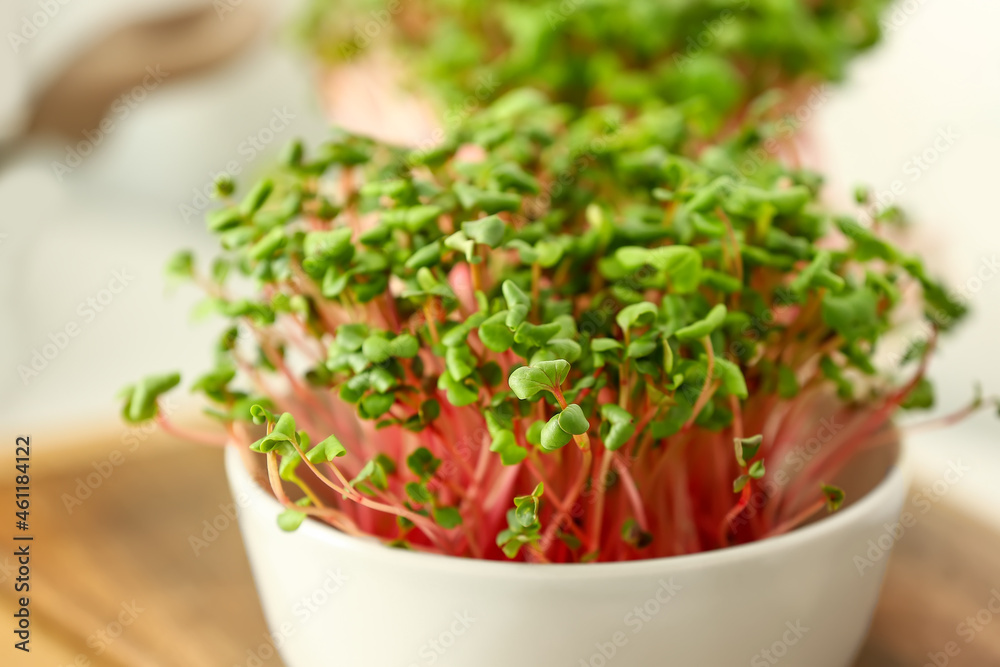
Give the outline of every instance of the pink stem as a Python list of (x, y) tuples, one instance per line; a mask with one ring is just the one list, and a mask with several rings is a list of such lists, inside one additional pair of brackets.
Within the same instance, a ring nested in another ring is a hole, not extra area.
[(223, 447), (228, 444), (227, 438), (223, 435), (218, 435), (198, 432), (178, 426), (170, 421), (163, 413), (161, 408), (156, 415), (156, 420), (163, 430), (182, 439), (203, 444), (214, 446)]

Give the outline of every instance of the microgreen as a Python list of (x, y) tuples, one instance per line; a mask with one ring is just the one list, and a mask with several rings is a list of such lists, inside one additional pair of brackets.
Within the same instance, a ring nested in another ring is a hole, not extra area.
[[(544, 90), (558, 100), (578, 107), (613, 102), (636, 108), (656, 99), (685, 104), (698, 113), (699, 124), (713, 130), (772, 87), (812, 81), (839, 80), (852, 56), (873, 46), (881, 35), (879, 19), (890, 0), (821, 0), (817, 2), (753, 2), (746, 0), (703, 2), (665, 2), (661, 0), (633, 0), (625, 5), (613, 2), (567, 2), (563, 0), (504, 0), (485, 4), (477, 0), (431, 0), (415, 4), (403, 3), (389, 14), (383, 0), (312, 0), (298, 24), (301, 37), (324, 59), (335, 63), (361, 61), (376, 42), (380, 52), (391, 46), (416, 80), (430, 84), (447, 107), (464, 108), (471, 98), (483, 102), (525, 85)], [(515, 164), (499, 168), (492, 177), (497, 184), (529, 192), (538, 187), (537, 176)], [(375, 38), (362, 34), (363, 22), (382, 13), (387, 18)], [(495, 192), (487, 195), (502, 210), (517, 203), (515, 198)], [(482, 192), (477, 185), (462, 184), (456, 191), (466, 202)], [(655, 129), (662, 137), (675, 130), (661, 115)], [(516, 103), (497, 107), (498, 119), (518, 111)], [(507, 127), (490, 131), (499, 138)]]
[[(660, 107), (631, 114), (608, 107), (572, 113), (531, 91), (514, 91), (463, 122), (431, 155), (340, 132), (315, 149), (293, 143), (284, 163), (244, 194), (236, 182), (225, 185), (226, 204), (208, 214), (208, 229), (220, 239), (221, 258), (206, 265), (187, 252), (170, 263), (171, 280), (190, 279), (208, 293), (198, 311), (217, 314), (231, 323), (217, 345), (217, 365), (194, 383), (233, 437), (266, 459), (273, 490), (286, 507), (281, 528), (293, 530), (309, 515), (353, 534), (372, 534), (390, 544), (452, 555), (551, 562), (623, 560), (701, 551), (766, 537), (826, 505), (834, 511), (845, 498), (830, 484), (858, 450), (885, 434), (896, 409), (930, 406), (934, 394), (924, 372), (938, 331), (952, 326), (965, 308), (913, 258), (878, 233), (823, 207), (818, 176), (771, 158), (741, 171), (745, 157), (778, 131), (767, 123), (750, 126), (714, 146), (701, 147), (688, 110), (676, 110), (667, 133)], [(149, 378), (126, 390), (123, 414), (130, 422), (159, 418), (157, 399), (180, 380), (175, 374)], [(931, 334), (888, 367), (874, 360), (904, 317), (916, 317)], [(826, 418), (845, 425), (798, 471), (787, 470), (786, 457), (821, 429)], [(786, 484), (768, 484), (777, 474), (790, 477)]]

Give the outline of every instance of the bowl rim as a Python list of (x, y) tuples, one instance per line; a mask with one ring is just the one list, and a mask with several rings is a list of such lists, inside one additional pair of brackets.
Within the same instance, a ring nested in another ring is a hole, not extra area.
[[(883, 478), (865, 495), (846, 507), (813, 523), (778, 536), (712, 551), (631, 561), (588, 563), (527, 563), (476, 559), (390, 548), (376, 538), (365, 538), (348, 535), (321, 521), (307, 519), (290, 537), (301, 537), (325, 543), (336, 549), (349, 551), (363, 557), (413, 569), (439, 570), (449, 575), (488, 576), (527, 579), (554, 579), (564, 580), (645, 576), (668, 576), (689, 570), (723, 566), (750, 561), (799, 547), (824, 538), (832, 539), (882, 506), (902, 505), (906, 489), (907, 448), (900, 442), (893, 461)], [(276, 515), (285, 508), (255, 480), (244, 464), (236, 445), (230, 444), (225, 447), (225, 469), (233, 495), (245, 490), (251, 498), (250, 504), (238, 504), (240, 521), (250, 508), (260, 511), (259, 502)]]

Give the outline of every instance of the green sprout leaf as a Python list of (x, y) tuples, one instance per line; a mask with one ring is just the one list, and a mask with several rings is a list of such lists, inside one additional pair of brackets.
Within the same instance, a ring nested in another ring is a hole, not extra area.
[(186, 250), (177, 253), (170, 259), (166, 266), (165, 270), (166, 274), (172, 278), (182, 280), (190, 279), (194, 277), (194, 254), (190, 251)]
[(722, 381), (722, 385), (726, 393), (733, 395), (741, 399), (747, 399), (749, 394), (745, 379), (741, 370), (738, 365), (724, 358), (715, 358), (715, 364), (716, 374)]
[(544, 425), (540, 434), (540, 446), (544, 451), (551, 452), (558, 450), (571, 442), (573, 438), (572, 434), (562, 429), (559, 423), (559, 413), (551, 417)]
[(494, 352), (501, 353), (505, 352), (510, 349), (514, 342), (514, 334), (507, 325), (508, 311), (500, 311), (483, 321), (478, 330), (479, 338), (488, 349)]
[(782, 364), (779, 366), (778, 387), (778, 393), (781, 398), (786, 399), (791, 399), (798, 395), (800, 388), (799, 383), (794, 371), (788, 366)]
[(517, 343), (523, 343), (533, 346), (543, 346), (560, 333), (562, 327), (557, 323), (553, 323), (542, 325), (536, 325), (529, 322), (522, 322), (517, 328), (514, 334), (514, 341)]
[(246, 216), (251, 215), (259, 210), (264, 204), (274, 190), (274, 183), (268, 178), (257, 183), (245, 197), (240, 205), (241, 213)]
[(445, 238), (444, 243), (445, 247), (461, 253), (465, 256), (465, 260), (470, 263), (477, 263), (481, 260), (476, 255), (476, 243), (466, 235), (464, 231), (459, 231)]
[(543, 361), (534, 366), (525, 366), (514, 370), (509, 377), (508, 382), (511, 389), (520, 400), (529, 400), (535, 397), (539, 392), (548, 391), (555, 394), (568, 375), (570, 368), (569, 362), (560, 359), (551, 361)]
[(571, 435), (581, 435), (587, 433), (590, 427), (590, 424), (583, 412), (582, 408), (576, 404), (570, 404), (567, 408), (560, 412), (557, 419), (560, 428), (567, 433)]
[(677, 339), (683, 342), (688, 342), (706, 337), (723, 324), (728, 310), (724, 304), (718, 304), (709, 311), (706, 317), (676, 331), (674, 335)]
[[(278, 525), (284, 532), (293, 532), (298, 529), (307, 517), (307, 513), (290, 508), (287, 508), (278, 515), (277, 520)], [(296, 505), (304, 506), (311, 504), (308, 498), (304, 498), (296, 502)]]
[(639, 549), (644, 549), (648, 547), (653, 543), (654, 535), (646, 531), (643, 531), (637, 522), (634, 519), (630, 518), (623, 523), (621, 534), (623, 540), (634, 548)]
[(479, 397), (479, 392), (477, 387), (471, 383), (471, 378), (462, 379), (453, 377), (447, 369), (441, 375), (438, 380), (438, 388), (445, 391), (449, 402), (456, 407), (462, 407), (475, 403)]
[(251, 449), (258, 452), (265, 453), (288, 446), (288, 443), (297, 443), (297, 437), (296, 426), (294, 418), (291, 414), (286, 412), (277, 419), (271, 432), (255, 442), (251, 445)]
[(331, 435), (318, 443), (306, 453), (306, 458), (311, 462), (315, 464), (331, 462), (336, 458), (342, 457), (347, 454), (346, 448), (342, 444), (334, 435)]
[(502, 290), (508, 309), (508, 313), (506, 319), (506, 324), (509, 328), (515, 329), (524, 322), (528, 314), (531, 304), (530, 298), (512, 281), (507, 280), (502, 283)]
[(382, 463), (378, 459), (373, 459), (368, 461), (355, 478), (350, 481), (350, 485), (368, 495), (374, 495), (371, 490), (367, 487), (366, 483), (369, 483), (376, 488), (385, 491), (388, 487), (387, 472)]
[(433, 509), (433, 516), (436, 523), (446, 529), (452, 529), (457, 527), (463, 523), (463, 519), (458, 509), (453, 507), (442, 507)]
[(733, 489), (733, 493), (740, 493), (747, 485), (751, 479), (748, 474), (742, 474), (734, 480)]
[(616, 451), (625, 445), (635, 433), (636, 429), (632, 415), (622, 408), (614, 404), (604, 404), (600, 410), (603, 420), (601, 430), (602, 439), (605, 446), (609, 451)]
[(476, 368), (478, 363), (469, 346), (463, 343), (448, 348), (446, 352), (446, 366), (451, 376), (457, 380), (461, 380), (471, 375)]
[(655, 322), (658, 314), (658, 310), (654, 304), (647, 302), (642, 302), (630, 305), (621, 310), (616, 317), (616, 321), (623, 330), (627, 330), (639, 326), (651, 324)]
[(823, 484), (825, 485), (820, 486), (827, 503), (827, 508), (829, 512), (834, 512), (840, 509), (845, 499), (845, 494), (843, 490), (836, 486)]
[(180, 376), (177, 372), (168, 374), (148, 376), (135, 385), (122, 390), (126, 400), (123, 410), (123, 415), (128, 422), (135, 423), (145, 422), (157, 416), (159, 410), (157, 400), (161, 395), (172, 389), (180, 383)]
[(467, 236), (475, 242), (492, 248), (496, 248), (502, 243), (506, 228), (505, 223), (496, 214), (473, 221), (463, 222), (462, 229)]
[(355, 249), (352, 243), (352, 231), (348, 228), (339, 228), (334, 230), (324, 231), (312, 231), (306, 234), (303, 244), (303, 248), (306, 259), (324, 266), (331, 265), (341, 266), (353, 257)]
[(422, 505), (430, 503), (433, 498), (431, 494), (428, 490), (425, 484), (416, 482), (408, 482), (404, 487), (408, 497), (415, 503), (418, 505)]
[(877, 310), (877, 296), (870, 288), (863, 287), (841, 295), (828, 293), (824, 296), (821, 309), (823, 321), (829, 326), (841, 334), (847, 341), (852, 342), (859, 339), (871, 339), (877, 331), (879, 320)]
[(250, 407), (250, 412), (253, 422), (258, 425), (269, 423), (275, 423), (278, 419), (266, 408), (259, 404), (255, 404)]
[(234, 208), (225, 208), (211, 211), (206, 214), (206, 225), (209, 231), (216, 233), (222, 233), (233, 229), (242, 225), (244, 221), (244, 217), (238, 209)]
[(388, 360), (392, 355), (390, 341), (380, 336), (374, 335), (365, 339), (362, 345), (361, 352), (370, 363), (377, 364), (381, 364)]
[(829, 288), (837, 292), (843, 289), (845, 284), (842, 278), (829, 271), (831, 260), (831, 253), (826, 250), (819, 250), (811, 261), (790, 284), (790, 289), (802, 300), (806, 291), (811, 288)]
[(539, 498), (533, 495), (525, 496), (515, 497), (514, 501), (515, 505), (515, 516), (518, 522), (522, 527), (527, 528), (536, 525), (538, 521)]
[(434, 456), (426, 447), (420, 447), (407, 457), (407, 466), (411, 472), (422, 480), (426, 480), (433, 476), (441, 465), (442, 461)]
[(530, 444), (538, 446), (541, 444), (541, 434), (546, 424), (547, 423), (541, 420), (536, 420), (530, 425), (526, 433), (526, 439)]
[(434, 242), (420, 248), (411, 255), (405, 264), (406, 268), (414, 270), (432, 266), (440, 262), (441, 258), (441, 244), (437, 241)]
[(496, 542), (508, 558), (516, 558), (522, 547), (536, 545), (540, 538), (540, 527), (537, 522), (525, 527), (517, 517), (517, 508), (511, 508), (507, 514), (507, 519), (509, 528), (499, 533)]
[(935, 403), (935, 394), (933, 384), (925, 378), (921, 377), (915, 386), (906, 396), (900, 405), (901, 409), (916, 410), (929, 409), (933, 407)]
[(414, 336), (408, 333), (404, 333), (397, 336), (389, 342), (388, 352), (392, 357), (409, 359), (415, 357), (418, 353), (420, 348), (418, 339)]
[(490, 215), (504, 211), (515, 212), (519, 210), (522, 198), (516, 194), (484, 190), (468, 185), (459, 183), (454, 186), (454, 191), (464, 209), (471, 211), (480, 210)]
[(252, 259), (260, 261), (270, 257), (287, 243), (287, 239), (283, 229), (279, 228), (274, 228), (267, 233), (250, 248), (249, 255)]
[(499, 454), (501, 458), (501, 463), (505, 466), (512, 466), (521, 463), (528, 455), (528, 451), (517, 444), (514, 433), (506, 428), (498, 432), (494, 437), (489, 450)]
[(696, 249), (686, 246), (667, 246), (653, 249), (631, 246), (618, 249), (615, 256), (626, 271), (636, 272), (646, 266), (653, 267), (665, 275), (673, 290), (680, 294), (688, 294), (695, 291), (701, 282), (702, 258)]
[(736, 460), (741, 468), (747, 468), (747, 462), (753, 459), (757, 454), (763, 441), (763, 435), (755, 435), (755, 436), (744, 438), (734, 438), (735, 449), (736, 453)]

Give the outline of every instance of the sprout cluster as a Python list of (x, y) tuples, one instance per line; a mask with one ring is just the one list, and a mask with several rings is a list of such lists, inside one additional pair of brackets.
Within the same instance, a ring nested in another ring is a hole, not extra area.
[(890, 0), (656, 0), (507, 0), (485, 3), (478, 0), (349, 0), (314, 0), (298, 24), (303, 39), (326, 60), (356, 62), (375, 52), (394, 50), (421, 85), (429, 84), (449, 108), (486, 88), (494, 97), (524, 86), (540, 88), (556, 100), (584, 108), (611, 102), (639, 108), (654, 99), (686, 104), (697, 110), (702, 127), (715, 129), (739, 113), (748, 101), (773, 88), (804, 86), (842, 78), (852, 56), (873, 46), (880, 37), (879, 18)]
[[(554, 562), (625, 560), (708, 550), (777, 534), (844, 499), (832, 481), (858, 451), (892, 435), (889, 422), (899, 406), (926, 407), (933, 397), (923, 373), (937, 333), (959, 320), (965, 310), (916, 258), (885, 240), (894, 212), (872, 216), (863, 192), (855, 215), (833, 213), (819, 202), (820, 177), (764, 150), (780, 130), (774, 122), (756, 122), (719, 145), (697, 149), (697, 118), (681, 108), (657, 105), (632, 114), (614, 105), (581, 110), (522, 88), (508, 93), (463, 124), (445, 143), (428, 150), (403, 149), (341, 132), (310, 151), (294, 142), (273, 174), (240, 194), (229, 180), (217, 184), (224, 205), (207, 216), (223, 252), (207, 266), (183, 252), (170, 263), (170, 274), (199, 283), (207, 295), (198, 311), (215, 313), (233, 322), (217, 345), (218, 366), (194, 382), (233, 438), (266, 455), (274, 493), (287, 507), (280, 525), (292, 530), (311, 515), (352, 534), (375, 535), (396, 546), (462, 556)], [(132, 421), (157, 416), (156, 397), (177, 384), (176, 376), (158, 376), (127, 389), (124, 415)], [(878, 346), (906, 318), (922, 319), (928, 331), (889, 367), (873, 363)], [(840, 425), (818, 452), (796, 458), (797, 448), (814, 436), (823, 419)]]

